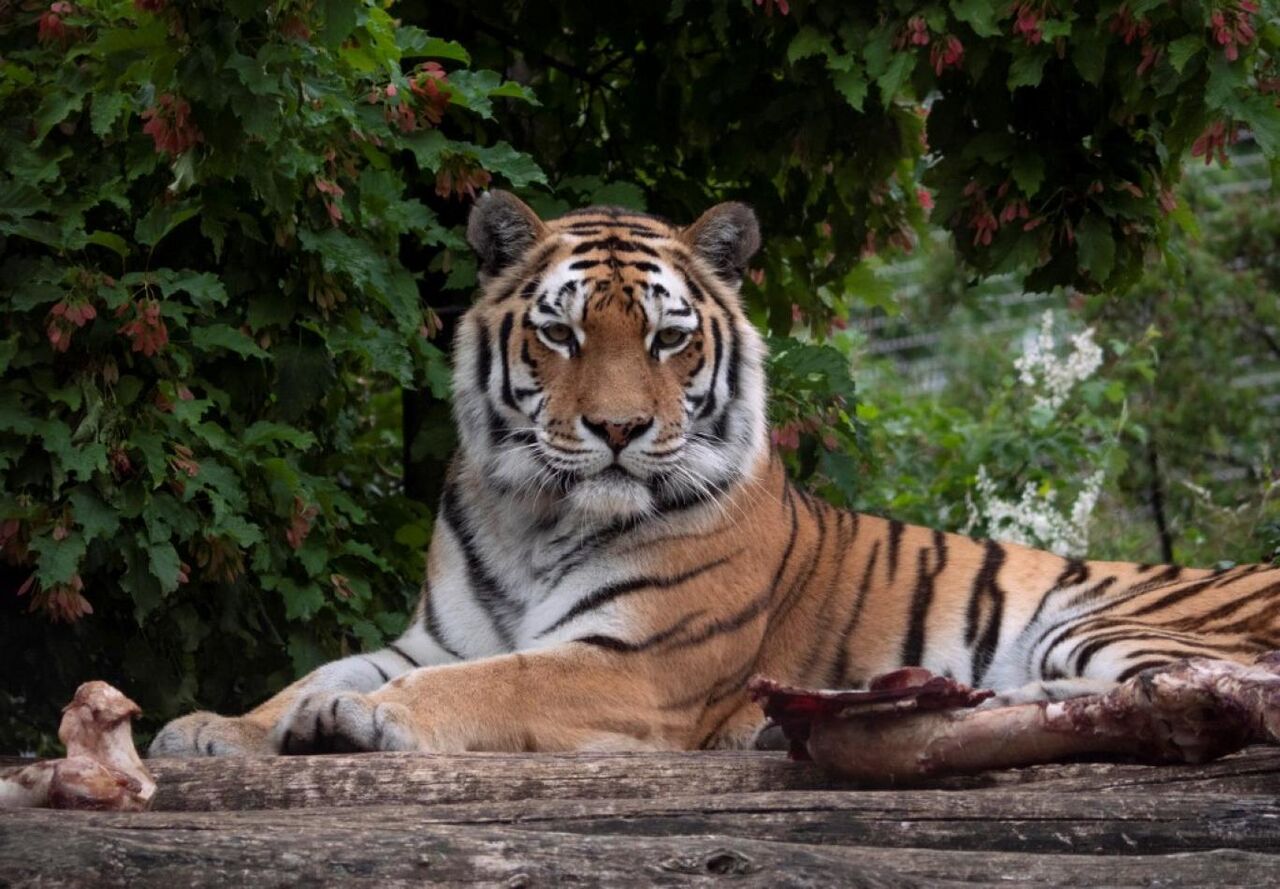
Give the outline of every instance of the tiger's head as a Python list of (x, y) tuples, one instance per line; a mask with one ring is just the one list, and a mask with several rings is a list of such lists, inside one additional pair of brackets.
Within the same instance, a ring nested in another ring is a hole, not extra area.
[(480, 263), (481, 295), (461, 321), (454, 347), (455, 410), (464, 457), (513, 497), (529, 497), (576, 513), (588, 522), (637, 519), (714, 500), (747, 473), (767, 447), (762, 340), (742, 309), (738, 288), (747, 263), (761, 242), (756, 217), (748, 207), (734, 202), (715, 206), (689, 227), (675, 227), (658, 218), (614, 208), (588, 208), (546, 222), (511, 194), (494, 190), (481, 198), (471, 213), (467, 235)]

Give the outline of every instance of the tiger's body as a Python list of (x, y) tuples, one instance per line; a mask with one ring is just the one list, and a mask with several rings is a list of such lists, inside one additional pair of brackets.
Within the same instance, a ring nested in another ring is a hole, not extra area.
[(455, 403), (462, 447), (451, 468), (428, 559), (427, 581), (410, 629), (389, 648), (329, 663), (241, 718), (195, 713), (168, 724), (151, 745), (152, 756), (388, 749), (445, 751), (679, 749), (752, 744), (765, 720), (744, 689), (755, 672), (805, 686), (855, 686), (896, 667), (916, 664), (1001, 693), (1004, 701), (1060, 698), (1104, 688), (1142, 669), (1193, 654), (1244, 660), (1280, 645), (1280, 569), (1249, 565), (1223, 571), (1073, 560), (1015, 545), (977, 540), (836, 509), (791, 484), (767, 441), (762, 341), (741, 310), (736, 285), (759, 241), (753, 214), (742, 205), (721, 205), (685, 230), (639, 214), (595, 208), (545, 223), (511, 196), (494, 192), (475, 209), (468, 235), (483, 262), (484, 293), (462, 321), (455, 346)]

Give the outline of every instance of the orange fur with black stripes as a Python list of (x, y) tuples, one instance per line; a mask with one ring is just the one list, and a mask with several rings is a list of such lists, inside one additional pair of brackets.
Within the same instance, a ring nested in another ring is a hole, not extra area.
[(1194, 654), (1245, 660), (1280, 643), (1280, 569), (1249, 565), (1225, 571), (1070, 560), (1028, 548), (968, 538), (836, 509), (790, 484), (766, 437), (762, 340), (742, 312), (737, 285), (760, 239), (753, 214), (740, 204), (720, 205), (685, 229), (639, 214), (597, 207), (545, 223), (511, 195), (495, 192), (479, 201), (467, 233), (481, 260), (484, 292), (461, 322), (455, 345), (455, 406), (461, 441), (438, 516), (421, 603), (408, 631), (387, 649), (327, 664), (243, 717), (192, 714), (166, 726), (153, 743), (152, 755), (387, 749), (450, 751), (676, 749), (750, 744), (764, 720), (743, 689), (755, 672), (803, 686), (856, 686), (878, 673), (913, 664), (1002, 692), (1002, 701), (1064, 697), (1105, 688), (1148, 666)]

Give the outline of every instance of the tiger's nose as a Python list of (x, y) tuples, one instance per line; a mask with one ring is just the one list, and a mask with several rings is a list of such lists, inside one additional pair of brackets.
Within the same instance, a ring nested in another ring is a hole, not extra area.
[(621, 420), (613, 418), (590, 417), (583, 416), (582, 421), (584, 426), (595, 435), (606, 442), (616, 455), (625, 447), (653, 426), (653, 417), (637, 416)]

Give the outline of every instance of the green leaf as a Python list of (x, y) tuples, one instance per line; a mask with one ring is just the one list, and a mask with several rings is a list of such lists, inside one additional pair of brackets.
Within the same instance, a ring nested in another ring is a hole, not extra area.
[(286, 420), (294, 420), (299, 418), (326, 394), (335, 376), (333, 364), (325, 348), (301, 344), (285, 343), (274, 348), (272, 354), (277, 372), (275, 390), (281, 416)]
[(1200, 34), (1190, 34), (1170, 42), (1167, 48), (1167, 55), (1170, 65), (1181, 75), (1188, 61), (1202, 49), (1205, 45), (1204, 37)]
[[(259, 448), (280, 443), (284, 443), (297, 450), (308, 451), (317, 444), (316, 438), (311, 432), (281, 423), (269, 421), (258, 421), (245, 430), (241, 438), (243, 445), (250, 448)], [(277, 450), (271, 447), (273, 453)]]
[(1236, 114), (1248, 126), (1264, 156), (1273, 159), (1280, 157), (1280, 109), (1276, 105), (1274, 100), (1266, 96), (1251, 96), (1239, 101), (1236, 107)]
[(1116, 247), (1112, 234), (1110, 222), (1103, 216), (1097, 213), (1089, 213), (1082, 220), (1075, 230), (1081, 266), (1087, 271), (1094, 282), (1103, 285), (1111, 273), (1115, 259)]
[(300, 585), (286, 578), (280, 581), (279, 590), (284, 602), (286, 618), (290, 620), (306, 620), (315, 615), (325, 604), (325, 595), (323, 590), (318, 584), (311, 582)]
[(1031, 150), (1025, 150), (1015, 155), (1012, 166), (1012, 174), (1016, 183), (1025, 196), (1032, 197), (1038, 192), (1044, 177), (1044, 166), (1043, 157)]
[(129, 251), (128, 243), (120, 236), (110, 232), (102, 231), (94, 231), (86, 236), (86, 242), (104, 247), (114, 252), (122, 259), (127, 258)]
[(813, 56), (830, 54), (833, 50), (830, 38), (811, 26), (806, 25), (801, 27), (787, 48), (786, 56), (789, 63), (794, 64), (798, 61)]
[(225, 324), (212, 324), (193, 328), (192, 333), (192, 344), (211, 353), (223, 349), (231, 351), (242, 357), (269, 359), (271, 355), (257, 345), (252, 338), (240, 331)]
[(915, 58), (912, 53), (903, 51), (895, 54), (886, 70), (876, 81), (880, 89), (882, 102), (887, 105), (898, 97), (903, 85), (907, 80), (915, 63)]
[(858, 66), (846, 71), (835, 73), (832, 79), (835, 88), (855, 110), (862, 111), (865, 98), (868, 91), (869, 85), (860, 66)]
[(167, 594), (177, 589), (180, 584), (181, 565), (178, 553), (170, 542), (148, 543), (146, 549), (151, 574), (158, 581), (162, 593)]
[(418, 58), (422, 57), (452, 60), (466, 65), (470, 65), (470, 55), (462, 45), (456, 42), (430, 36), (421, 28), (410, 25), (402, 25), (397, 31), (397, 39), (403, 58)]
[(59, 584), (69, 583), (78, 570), (86, 551), (86, 539), (78, 532), (72, 532), (60, 542), (50, 534), (34, 537), (30, 543), (30, 547), (39, 557), (36, 570), (36, 576), (44, 588)]
[(115, 508), (106, 504), (89, 487), (80, 485), (67, 497), (72, 506), (75, 521), (82, 528), (84, 539), (109, 538), (119, 529), (120, 517)]
[(1071, 60), (1085, 81), (1095, 85), (1100, 84), (1104, 73), (1110, 35), (1093, 29), (1076, 34), (1072, 41)]
[(950, 5), (952, 11), (957, 19), (969, 25), (979, 37), (996, 37), (1000, 35), (1001, 31), (997, 22), (996, 5), (987, 0), (951, 0)]
[(35, 142), (41, 142), (54, 126), (60, 123), (73, 113), (81, 110), (85, 94), (83, 91), (72, 90), (62, 86), (49, 88), (34, 116)]
[(193, 306), (200, 309), (208, 309), (215, 305), (227, 305), (228, 298), (224, 285), (217, 275), (209, 272), (196, 273), (189, 271), (183, 271), (170, 278), (164, 278), (159, 281), (162, 292), (167, 297), (175, 293), (182, 292), (189, 294)]
[(1025, 51), (1021, 50), (1015, 53), (1013, 60), (1010, 66), (1007, 85), (1010, 90), (1039, 84), (1042, 77), (1044, 66), (1049, 57), (1049, 51), (1043, 48), (1035, 50)]
[(134, 234), (136, 240), (143, 245), (153, 247), (182, 223), (196, 216), (200, 211), (200, 207), (189, 201), (176, 203), (156, 203), (148, 213), (138, 220)]
[(365, 4), (356, 0), (323, 0), (320, 4), (323, 14), (324, 24), (318, 36), (321, 45), (331, 50), (337, 49), (357, 26), (357, 14)]
[(492, 146), (472, 148), (470, 152), (486, 170), (505, 177), (514, 188), (522, 188), (532, 184), (547, 184), (545, 175), (532, 156), (516, 150), (504, 140)]
[(591, 194), (590, 203), (599, 205), (616, 206), (643, 212), (646, 210), (646, 199), (644, 190), (639, 186), (630, 182), (612, 182), (595, 189)]
[(19, 347), (19, 335), (15, 333), (5, 339), (0, 339), (0, 374), (4, 374), (8, 369), (13, 358), (17, 355)]
[(90, 122), (92, 132), (99, 137), (106, 135), (119, 117), (129, 106), (129, 99), (125, 94), (117, 92), (102, 92), (94, 94), (91, 101)]

